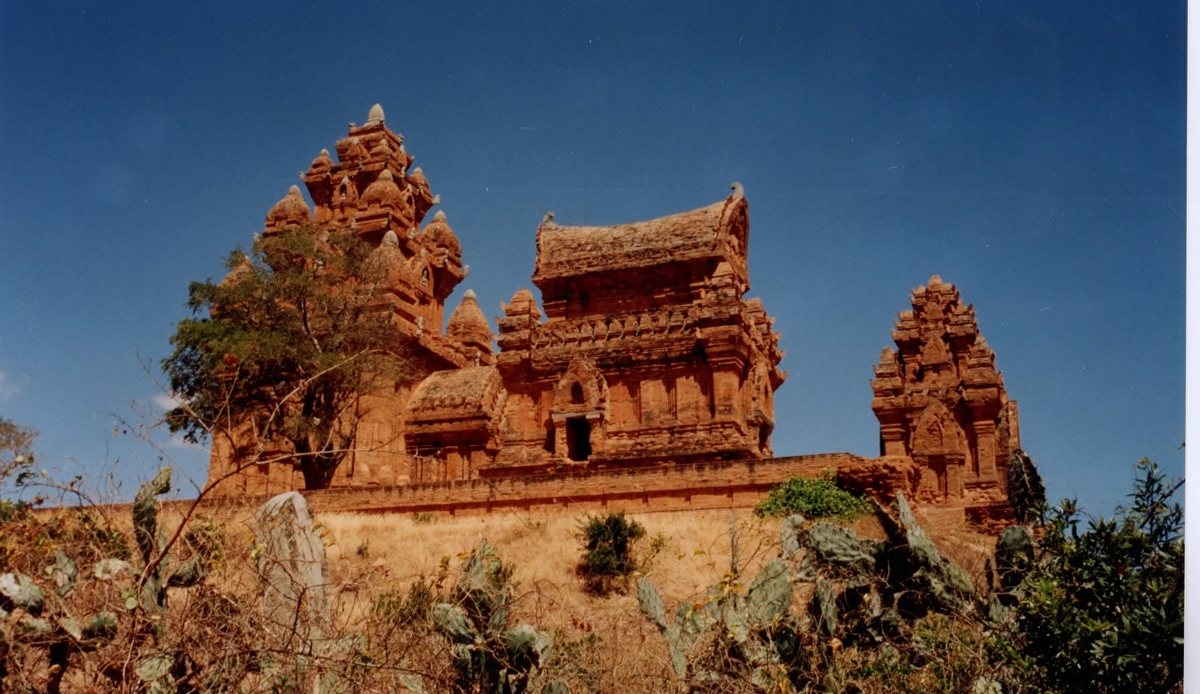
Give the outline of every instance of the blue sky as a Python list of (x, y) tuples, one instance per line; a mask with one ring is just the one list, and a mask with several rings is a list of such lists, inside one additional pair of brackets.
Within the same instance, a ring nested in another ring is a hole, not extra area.
[[(751, 210), (751, 294), (762, 298), (783, 337), (789, 379), (777, 394), (776, 453), (877, 452), (878, 427), (869, 407), (871, 370), (911, 289), (938, 273), (970, 302), (1021, 412), (1023, 444), (1039, 464), (1053, 498), (1076, 495), (1087, 511), (1108, 513), (1132, 489), (1133, 465), (1144, 455), (1183, 475), (1185, 16), (1184, 2), (955, 2), (725, 3), (648, 6), (612, 3), (394, 5), (390, 3), (225, 3), (180, 7), (165, 3), (3, 3), (0, 18), (0, 414), (38, 428), (41, 461), (98, 478), (111, 472), (127, 486), (152, 472), (159, 454), (122, 433), (118, 420), (139, 421), (131, 402), (153, 411), (157, 371), (192, 280), (221, 277), (227, 253), (261, 228), (264, 216), (322, 148), (329, 148), (378, 101), (427, 176), (463, 246), (472, 287), (489, 317), (521, 286), (531, 286), (535, 228), (547, 209), (563, 224), (620, 224), (700, 207), (724, 197), (732, 180), (744, 183)], [(203, 481), (204, 453), (167, 444), (182, 470)]]

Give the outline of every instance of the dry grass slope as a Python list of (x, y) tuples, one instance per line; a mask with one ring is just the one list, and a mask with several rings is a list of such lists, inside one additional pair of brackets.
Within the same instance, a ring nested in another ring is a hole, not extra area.
[[(584, 515), (516, 514), (426, 517), (334, 513), (317, 516), (327, 535), (331, 574), (345, 617), (354, 621), (373, 598), (388, 590), (404, 591), (416, 581), (434, 579), (447, 559), (453, 575), (461, 558), (484, 537), (505, 561), (515, 564), (514, 580), (518, 583), (516, 618), (552, 632), (560, 655), (570, 655), (576, 681), (586, 691), (658, 692), (670, 688), (670, 668), (666, 644), (656, 628), (641, 615), (634, 590), (599, 598), (587, 593), (577, 572), (581, 556), (578, 534)], [(629, 515), (647, 529), (638, 549), (646, 575), (652, 576), (670, 609), (680, 602), (698, 599), (730, 569), (730, 511), (705, 510)], [(779, 555), (779, 519), (758, 519), (745, 509), (737, 511), (740, 567), (751, 576), (763, 563)], [(872, 517), (854, 523), (859, 535), (882, 538), (882, 530)]]

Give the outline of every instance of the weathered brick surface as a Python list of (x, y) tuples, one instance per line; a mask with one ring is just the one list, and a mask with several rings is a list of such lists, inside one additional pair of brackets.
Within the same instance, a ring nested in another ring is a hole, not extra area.
[[(375, 247), (375, 258), (389, 279), (386, 306), (400, 329), (417, 339), (419, 368), (425, 380), (411, 388), (370, 396), (355, 446), (334, 475), (332, 487), (390, 486), (520, 476), (586, 463), (589, 467), (769, 457), (774, 418), (773, 394), (787, 376), (777, 367), (783, 355), (761, 301), (743, 297), (748, 289), (749, 206), (738, 184), (727, 198), (702, 208), (649, 221), (605, 227), (559, 226), (550, 214), (536, 230), (533, 282), (541, 291), (545, 315), (530, 291), (521, 289), (504, 308), (494, 353), (492, 328), (469, 290), (442, 331), (444, 300), (467, 273), (460, 244), (441, 211), (420, 228), (437, 199), (403, 147), (403, 138), (385, 126), (383, 110), (376, 105), (364, 126), (353, 126), (336, 147), (337, 162), (324, 149), (303, 176), (315, 206), (311, 211), (295, 186), (267, 215), (264, 235), (311, 223), (331, 234), (354, 234)], [(281, 444), (248, 460), (234, 455), (250, 432), (240, 431), (214, 445), (210, 481), (236, 471), (216, 489), (219, 495), (260, 495), (302, 488), (303, 479)]]
[[(436, 200), (425, 177), (377, 107), (336, 146), (337, 162), (324, 149), (303, 176), (315, 207), (311, 211), (296, 187), (267, 214), (264, 235), (311, 222), (329, 233), (355, 234), (371, 245), (390, 282), (384, 306), (401, 329), (416, 340), (419, 384), (369, 396), (355, 448), (336, 472), (330, 489), (304, 491), (317, 510), (469, 513), (503, 510), (658, 509), (751, 506), (772, 486), (793, 475), (813, 476), (832, 469), (844, 486), (887, 501), (901, 491), (949, 518), (986, 522), (1006, 514), (1005, 465), (1019, 443), (1016, 403), (1008, 399), (994, 356), (979, 332), (972, 307), (963, 305), (955, 288), (935, 277), (912, 293), (912, 311), (903, 311), (875, 370), (872, 407), (881, 424), (881, 458), (868, 459), (844, 453), (771, 458), (770, 435), (775, 425), (773, 394), (784, 381), (778, 337), (760, 299), (748, 298), (749, 207), (739, 183), (726, 199), (698, 209), (653, 220), (605, 227), (562, 226), (548, 213), (536, 230), (533, 284), (541, 291), (541, 306), (531, 291), (521, 288), (503, 308), (496, 334), (469, 290), (442, 330), (444, 301), (467, 274), (461, 246), (441, 211), (420, 228)], [(235, 459), (232, 444), (249, 434), (239, 430), (214, 441), (209, 483), (226, 477), (208, 503), (257, 503), (279, 492), (303, 489), (304, 480), (283, 443), (266, 445), (255, 460)]]
[(917, 497), (924, 503), (958, 507), (1004, 503), (1007, 463), (1020, 444), (1016, 402), (1008, 399), (1002, 376), (995, 366), (995, 355), (979, 332), (973, 306), (963, 305), (957, 289), (934, 275), (927, 285), (915, 289), (911, 296), (912, 310), (901, 312), (892, 333), (897, 349), (884, 348), (872, 382), (874, 397), (872, 408), (880, 422), (881, 455), (912, 458), (918, 468)]
[[(849, 467), (867, 464), (871, 461), (845, 452), (758, 460), (719, 461), (627, 467), (604, 470), (584, 470), (494, 478), (483, 478), (434, 483), (304, 491), (304, 495), (317, 512), (349, 511), (411, 513), (420, 512), (457, 513), (485, 513), (509, 509), (534, 511), (619, 510), (662, 510), (696, 508), (749, 507), (761, 500), (770, 487), (794, 475), (812, 477)], [(207, 503), (211, 506), (259, 505), (268, 497), (247, 495), (238, 497), (219, 497)]]

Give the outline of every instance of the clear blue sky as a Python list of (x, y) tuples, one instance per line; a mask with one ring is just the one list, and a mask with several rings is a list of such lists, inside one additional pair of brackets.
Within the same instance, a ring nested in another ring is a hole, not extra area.
[[(937, 272), (970, 302), (1021, 412), (1023, 444), (1041, 467), (1052, 497), (1076, 496), (1088, 511), (1108, 513), (1132, 488), (1134, 462), (1149, 455), (1174, 475), (1183, 475), (1185, 18), (1184, 2), (880, 2), (827, 3), (556, 4), (234, 3), (2, 3), (0, 15), (0, 414), (38, 428), (41, 460), (95, 477), (112, 468), (127, 487), (153, 470), (156, 454), (114, 430), (136, 400), (153, 409), (157, 371), (192, 280), (221, 277), (226, 254), (261, 229), (264, 216), (315, 156), (379, 101), (428, 178), (461, 242), (472, 273), (458, 291), (473, 287), (490, 317), (520, 286), (530, 286), (536, 226), (547, 209), (563, 224), (619, 224), (700, 207), (724, 197), (732, 180), (744, 183), (751, 210), (751, 290), (778, 319), (790, 378), (777, 394), (776, 453), (877, 452), (878, 427), (869, 407), (871, 370), (910, 291)], [(203, 481), (205, 455), (169, 445), (184, 470)]]

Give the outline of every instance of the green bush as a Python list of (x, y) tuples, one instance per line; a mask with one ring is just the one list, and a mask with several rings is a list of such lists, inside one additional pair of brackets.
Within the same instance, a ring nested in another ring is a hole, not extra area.
[(580, 571), (584, 578), (586, 590), (601, 595), (607, 594), (637, 567), (632, 548), (637, 540), (645, 536), (645, 529), (638, 522), (626, 518), (623, 511), (600, 516), (587, 516), (582, 523), (579, 534), (583, 556), (583, 562)]
[(771, 490), (768, 497), (756, 506), (755, 513), (760, 516), (785, 516), (796, 512), (807, 517), (851, 519), (870, 512), (870, 507), (864, 499), (840, 488), (830, 474), (819, 478), (811, 479), (792, 477)]
[(1072, 692), (1170, 692), (1181, 685), (1183, 661), (1183, 606), (1184, 584), (1183, 511), (1171, 498), (1183, 482), (1169, 482), (1154, 463), (1144, 458), (1137, 466), (1141, 474), (1130, 508), (1119, 508), (1115, 519), (1089, 519), (1087, 531), (1079, 532), (1079, 509), (1068, 499), (1050, 512), (1034, 565), (1022, 587), (1024, 595), (1017, 607), (1025, 652), (1040, 666), (1047, 686), (1065, 694)]

